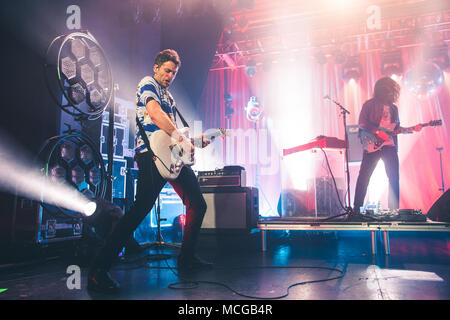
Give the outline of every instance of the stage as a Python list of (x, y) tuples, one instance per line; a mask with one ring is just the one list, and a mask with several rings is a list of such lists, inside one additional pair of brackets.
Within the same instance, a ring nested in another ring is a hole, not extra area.
[[(87, 262), (70, 254), (70, 250), (61, 256), (42, 255), (40, 259), (13, 264), (0, 265), (0, 288), (8, 289), (0, 293), (0, 299), (23, 300), (176, 300), (176, 306), (196, 300), (259, 300), (263, 299), (286, 300), (446, 300), (450, 298), (450, 258), (449, 251), (450, 241), (447, 232), (425, 232), (421, 231), (393, 232), (390, 241), (391, 255), (372, 255), (370, 242), (367, 237), (367, 231), (350, 231), (343, 229), (332, 231), (319, 231), (315, 229), (286, 231), (279, 228), (266, 234), (267, 250), (262, 252), (260, 240), (261, 230), (245, 235), (222, 237), (219, 241), (212, 235), (202, 235), (199, 247), (199, 256), (214, 263), (214, 268), (210, 271), (179, 277), (175, 267), (178, 249), (153, 250), (148, 248), (140, 256), (132, 256), (115, 264), (110, 274), (121, 283), (121, 293), (117, 295), (107, 295), (87, 291)], [(80, 265), (80, 288), (69, 278), (73, 273), (67, 269), (72, 265)]]
[(346, 221), (346, 217), (342, 218), (341, 221), (330, 222), (325, 219), (320, 219), (282, 218), (270, 218), (259, 220), (258, 227), (261, 231), (261, 244), (263, 252), (267, 250), (267, 245), (266, 241), (267, 235), (267, 231), (272, 230), (300, 230), (323, 231), (370, 231), (371, 247), (371, 254), (377, 255), (377, 242), (376, 237), (377, 231), (382, 237), (382, 244), (384, 248), (384, 255), (390, 255), (390, 249), (389, 232), (400, 231), (409, 232), (407, 231), (450, 232), (450, 223), (432, 221), (428, 219), (423, 222), (393, 221), (369, 219), (364, 216), (360, 216), (360, 220), (366, 220), (359, 222)]
[[(2, 3), (0, 24), (4, 33), (1, 130), (0, 135), (0, 300), (152, 300), (170, 320), (173, 315), (225, 318), (235, 314), (252, 314), (244, 299), (265, 307), (256, 311), (259, 316), (279, 316), (284, 309), (274, 301), (328, 300), (450, 300), (450, 188), (450, 152), (450, 0), (305, 1), (245, 0), (95, 0), (24, 0)], [(95, 276), (90, 276), (90, 285), (100, 290), (115, 286), (101, 271), (116, 257), (110, 274), (122, 286), (119, 295), (103, 294), (87, 290), (89, 266), (106, 242), (105, 254), (97, 256)], [(180, 275), (176, 264), (183, 238), (185, 262), (191, 267), (193, 252), (214, 265), (211, 270)], [(204, 301), (221, 305), (216, 309), (190, 309)], [(354, 310), (347, 308), (330, 308), (330, 312), (346, 316)], [(310, 315), (303, 308), (295, 306), (295, 317)], [(173, 246), (153, 246), (162, 239)], [(127, 249), (114, 258), (122, 243)]]

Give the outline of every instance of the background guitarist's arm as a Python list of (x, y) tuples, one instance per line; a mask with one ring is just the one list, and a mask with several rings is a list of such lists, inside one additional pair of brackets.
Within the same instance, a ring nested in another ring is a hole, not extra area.
[(396, 131), (396, 133), (403, 134), (409, 134), (415, 132), (419, 132), (422, 128), (422, 124), (418, 124), (418, 125), (411, 127), (401, 127), (400, 125)]

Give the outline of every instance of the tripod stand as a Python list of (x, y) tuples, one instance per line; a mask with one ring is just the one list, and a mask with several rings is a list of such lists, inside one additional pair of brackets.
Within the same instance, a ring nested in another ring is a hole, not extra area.
[(177, 244), (169, 243), (165, 243), (162, 236), (161, 231), (161, 221), (165, 221), (168, 219), (163, 219), (160, 214), (161, 212), (160, 195), (158, 195), (157, 200), (156, 210), (157, 230), (156, 241), (153, 243), (146, 245), (146, 247), (156, 249), (161, 249), (165, 247), (172, 248), (180, 248), (181, 246)]

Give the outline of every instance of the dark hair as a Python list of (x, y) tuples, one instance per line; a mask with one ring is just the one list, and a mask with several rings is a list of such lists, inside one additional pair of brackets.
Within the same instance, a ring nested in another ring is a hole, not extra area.
[[(374, 98), (384, 103), (393, 103), (397, 101), (399, 97), (400, 93), (400, 85), (395, 81), (389, 77), (383, 77), (378, 80), (375, 84), (374, 89)], [(393, 101), (389, 101), (389, 96), (392, 100)]]
[(171, 49), (166, 49), (160, 52), (159, 52), (155, 59), (154, 65), (155, 64), (159, 67), (164, 63), (168, 61), (172, 61), (175, 65), (179, 67), (181, 66), (181, 62), (180, 58), (178, 54), (175, 50)]

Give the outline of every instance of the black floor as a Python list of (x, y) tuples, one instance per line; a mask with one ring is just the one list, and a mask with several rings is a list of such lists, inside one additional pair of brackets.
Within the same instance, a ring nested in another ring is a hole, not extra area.
[[(67, 300), (115, 299), (128, 300), (218, 300), (263, 299), (269, 298), (293, 300), (448, 300), (450, 296), (450, 234), (437, 232), (391, 232), (391, 255), (386, 257), (380, 243), (376, 257), (371, 254), (370, 232), (360, 231), (321, 232), (307, 231), (271, 231), (268, 236), (268, 251), (262, 253), (259, 232), (243, 236), (226, 235), (218, 238), (214, 235), (202, 235), (199, 256), (216, 264), (213, 270), (180, 278), (175, 267), (178, 249), (169, 248), (160, 250), (146, 249), (142, 255), (130, 257), (117, 263), (111, 271), (112, 276), (121, 283), (121, 293), (114, 296), (88, 292), (86, 288), (88, 268), (85, 260), (70, 254), (0, 265), (0, 300), (42, 300)], [(81, 272), (81, 289), (69, 289), (67, 268), (71, 265), (79, 265)]]

